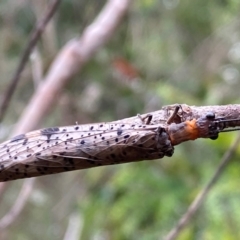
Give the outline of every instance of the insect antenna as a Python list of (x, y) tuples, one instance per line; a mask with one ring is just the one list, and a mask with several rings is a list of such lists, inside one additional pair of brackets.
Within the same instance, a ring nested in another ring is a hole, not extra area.
[(220, 130), (219, 132), (229, 132), (236, 131), (240, 130), (240, 127), (236, 128), (238, 127), (234, 128), (232, 128)]
[(215, 119), (215, 124), (217, 125), (219, 132), (229, 132), (236, 131), (240, 130), (240, 119), (227, 119), (229, 120), (223, 119)]

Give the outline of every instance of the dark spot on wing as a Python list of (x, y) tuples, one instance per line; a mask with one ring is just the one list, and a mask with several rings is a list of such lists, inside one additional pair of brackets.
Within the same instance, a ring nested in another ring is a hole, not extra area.
[[(117, 131), (117, 135), (120, 136), (123, 132), (124, 131), (120, 128), (118, 128)], [(124, 126), (123, 124), (122, 126)]]
[(50, 128), (46, 128), (41, 130), (41, 134), (48, 137), (46, 138), (48, 139), (47, 142), (48, 144), (50, 141), (51, 135), (59, 131), (59, 128), (57, 127), (54, 127)]
[(23, 145), (26, 145), (28, 141), (28, 137), (27, 139), (26, 137), (23, 143)]
[(50, 128), (46, 128), (41, 130), (41, 134), (44, 135), (54, 134), (55, 133), (59, 131), (59, 128), (57, 127), (52, 127)]
[(12, 138), (10, 142), (13, 142), (21, 140), (26, 138), (26, 135), (25, 134), (21, 134), (19, 135), (18, 135)]

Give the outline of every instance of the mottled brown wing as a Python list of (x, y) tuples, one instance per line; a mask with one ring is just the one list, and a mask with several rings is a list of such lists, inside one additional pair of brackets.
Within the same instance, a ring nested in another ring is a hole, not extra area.
[(99, 124), (83, 125), (58, 128), (52, 128), (31, 132), (27, 134), (18, 136), (0, 145), (0, 181), (5, 181), (22, 178), (37, 176), (93, 167), (105, 165), (116, 164), (127, 162), (161, 158), (165, 155), (171, 155), (173, 151), (171, 144), (164, 129), (157, 126), (139, 125), (113, 124), (101, 123)]

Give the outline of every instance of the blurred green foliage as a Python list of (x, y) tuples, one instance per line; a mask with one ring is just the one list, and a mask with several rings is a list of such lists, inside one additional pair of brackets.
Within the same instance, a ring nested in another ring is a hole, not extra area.
[[(163, 104), (184, 103), (191, 105), (207, 105), (239, 103), (240, 71), (240, 24), (239, 14), (240, 2), (235, 0), (216, 0), (212, 1), (202, 0), (140, 0), (134, 2), (128, 14), (108, 44), (100, 50), (79, 75), (74, 78), (62, 94), (55, 109), (48, 115), (40, 127), (80, 123), (116, 120), (141, 113), (160, 109)], [(176, 147), (174, 156), (160, 160), (105, 167), (38, 178), (33, 192), (26, 207), (13, 226), (2, 233), (1, 239), (63, 239), (72, 215), (76, 216), (80, 233), (79, 239), (110, 239), (117, 240), (140, 239), (148, 240), (161, 239), (174, 225), (212, 175), (222, 156), (233, 140), (235, 133), (222, 134), (218, 141), (202, 140), (182, 144)], [(233, 240), (240, 239), (240, 195), (239, 180), (240, 176), (239, 149), (231, 163), (187, 228), (183, 231), (178, 239)], [(0, 2), (0, 99), (18, 63), (20, 55), (35, 21), (41, 17), (47, 2), (43, 0), (35, 1), (22, 1), (6, 0)], [(51, 62), (60, 49), (68, 40), (81, 35), (82, 31), (93, 21), (104, 5), (105, 1), (64, 0), (51, 25), (39, 42), (37, 50), (43, 65), (43, 74), (47, 72)], [(21, 81), (14, 96), (9, 110), (2, 125), (2, 140), (6, 135), (27, 104), (34, 90), (31, 64), (28, 64), (22, 75)], [(22, 181), (15, 181), (6, 192), (2, 200), (0, 211), (2, 217), (15, 200)], [(131, 70), (125, 71), (129, 66)]]

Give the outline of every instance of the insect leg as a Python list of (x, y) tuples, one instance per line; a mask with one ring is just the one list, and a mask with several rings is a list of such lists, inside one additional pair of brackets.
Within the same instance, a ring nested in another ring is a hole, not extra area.
[(166, 123), (169, 124), (171, 124), (177, 115), (179, 111), (180, 108), (182, 108), (181, 105), (176, 105), (176, 106), (173, 112), (168, 119)]
[[(153, 115), (152, 117), (152, 114), (147, 114), (147, 115), (143, 117), (139, 114), (136, 115), (139, 117), (143, 124), (149, 125), (151, 123)], [(146, 123), (145, 121), (146, 119)]]

